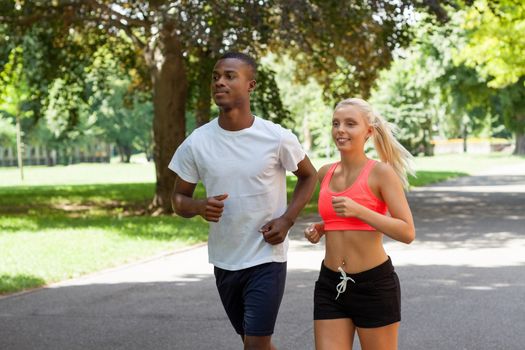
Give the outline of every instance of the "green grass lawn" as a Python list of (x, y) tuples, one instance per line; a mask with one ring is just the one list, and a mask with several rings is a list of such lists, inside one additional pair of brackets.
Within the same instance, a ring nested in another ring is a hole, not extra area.
[(131, 163), (127, 164), (123, 163), (95, 163), (91, 164), (78, 164), (67, 166), (58, 165), (53, 167), (43, 166), (28, 166), (24, 167), (24, 180), (20, 180), (20, 171), (16, 168), (12, 167), (8, 168), (0, 168), (0, 187), (11, 186), (31, 186), (54, 185), (98, 184), (131, 183), (153, 183), (155, 180), (155, 169), (152, 163), (141, 164), (139, 163)]
[(468, 154), (470, 155), (459, 154), (439, 155), (432, 157), (421, 157), (415, 158), (415, 167), (417, 171), (450, 171), (464, 173), (471, 175), (478, 173), (491, 168), (508, 165), (518, 162), (525, 162), (525, 156), (514, 156), (506, 154), (494, 153), (485, 155), (481, 154)]
[[(154, 194), (154, 169), (152, 164), (81, 164), (64, 167), (25, 167), (25, 181), (19, 180), (17, 168), (0, 168), (0, 294), (10, 293), (74, 277), (207, 240), (207, 223), (198, 217), (188, 220), (173, 216), (152, 217), (142, 214)], [(416, 159), (417, 178), (410, 178), (411, 185), (419, 186), (453, 177), (477, 172), (487, 168), (525, 160), (521, 158), (500, 155), (490, 156), (472, 156), (452, 155)], [(316, 212), (317, 190), (309, 205), (305, 208), (304, 213)], [(295, 177), (288, 177), (288, 191), (290, 196), (295, 184)], [(324, 160), (313, 160), (316, 167), (329, 162)], [(197, 189), (198, 196), (204, 196), (204, 189), (200, 185)]]
[(0, 236), (0, 245), (2, 253), (0, 257), (0, 293), (6, 293), (79, 276), (91, 272), (132, 261), (164, 251), (171, 250), (189, 244), (205, 240), (207, 226), (202, 220), (190, 221), (167, 217), (126, 217), (122, 218), (105, 216), (84, 218), (71, 218), (63, 215), (35, 216), (28, 216), (22, 217), (0, 217), (3, 232)]
[[(22, 186), (0, 187), (0, 294), (9, 293), (79, 276), (91, 272), (115, 266), (149, 256), (205, 241), (207, 237), (207, 224), (202, 218), (185, 219), (173, 216), (152, 217), (142, 214), (154, 194), (154, 183), (68, 185), (60, 186)], [(197, 195), (204, 196), (204, 189), (200, 185), (197, 189)]]

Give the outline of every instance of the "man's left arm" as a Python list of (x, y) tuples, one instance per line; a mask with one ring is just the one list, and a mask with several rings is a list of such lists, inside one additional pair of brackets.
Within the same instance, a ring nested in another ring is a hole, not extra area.
[(307, 155), (298, 164), (298, 169), (292, 173), (297, 177), (297, 181), (291, 201), (283, 215), (270, 221), (261, 228), (260, 231), (263, 235), (266, 242), (273, 245), (279, 244), (284, 241), (289, 230), (293, 225), (300, 212), (310, 200), (315, 189), (317, 178), (317, 172)]

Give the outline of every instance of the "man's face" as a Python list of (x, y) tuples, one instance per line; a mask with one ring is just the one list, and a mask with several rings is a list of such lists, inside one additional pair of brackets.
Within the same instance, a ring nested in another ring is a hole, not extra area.
[(226, 58), (218, 61), (213, 69), (211, 86), (212, 96), (218, 107), (229, 109), (250, 103), (250, 92), (255, 88), (255, 81), (253, 78), (253, 73), (249, 65), (240, 60), (232, 58)]

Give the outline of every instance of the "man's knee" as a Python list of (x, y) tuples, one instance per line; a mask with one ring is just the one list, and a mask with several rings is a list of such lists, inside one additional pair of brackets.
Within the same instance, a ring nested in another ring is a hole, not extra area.
[(244, 343), (244, 350), (276, 350), (276, 349), (271, 343), (271, 336), (245, 336)]

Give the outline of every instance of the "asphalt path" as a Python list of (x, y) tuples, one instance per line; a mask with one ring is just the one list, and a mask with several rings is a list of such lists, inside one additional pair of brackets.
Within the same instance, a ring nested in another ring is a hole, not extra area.
[[(407, 195), (416, 221), (417, 238), (410, 246), (385, 239), (385, 246), (394, 263), (402, 284), (402, 318), (399, 343), (399, 349), (470, 349), (474, 350), (525, 349), (525, 166), (522, 164), (413, 190)], [(158, 256), (148, 260), (57, 284), (34, 291), (0, 298), (0, 349), (68, 349), (179, 349), (183, 350), (242, 349), (240, 338), (234, 332), (223, 310), (215, 287), (212, 266), (207, 263), (207, 247), (203, 245), (187, 250)], [(274, 336), (274, 342), (278, 349), (313, 349), (312, 312), (313, 288), (323, 256), (323, 244), (311, 245), (302, 238), (302, 229), (316, 217), (306, 217), (299, 221), (291, 232), (287, 285)], [(360, 349), (357, 339), (355, 348)]]

